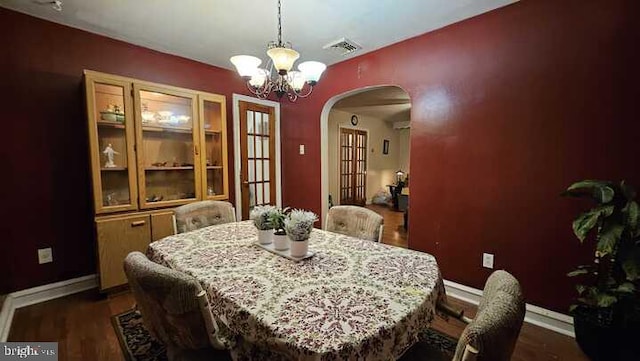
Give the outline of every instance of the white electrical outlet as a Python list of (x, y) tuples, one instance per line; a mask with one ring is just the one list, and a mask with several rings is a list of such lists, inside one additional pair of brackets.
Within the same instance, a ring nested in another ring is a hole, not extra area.
[(52, 249), (53, 248), (46, 248), (42, 249), (38, 249), (38, 258), (39, 264), (41, 264), (53, 262)]
[(494, 267), (494, 255), (492, 254), (487, 253), (483, 253), (482, 265), (483, 267), (493, 269)]
[(304, 144), (300, 144), (299, 147), (299, 153), (300, 155), (304, 155), (305, 153), (305, 146)]

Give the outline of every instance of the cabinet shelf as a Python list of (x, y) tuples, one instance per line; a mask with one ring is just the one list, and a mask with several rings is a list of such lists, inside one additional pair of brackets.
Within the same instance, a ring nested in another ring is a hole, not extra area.
[(223, 169), (223, 167), (221, 166), (206, 166), (207, 169)]
[(205, 130), (205, 134), (210, 135), (219, 135), (222, 133), (219, 131), (209, 130)]
[(195, 168), (192, 166), (180, 166), (178, 167), (148, 167), (144, 169), (147, 171), (162, 171), (181, 170), (192, 170)]
[(182, 133), (189, 134), (193, 133), (193, 128), (187, 127), (162, 126), (155, 126), (145, 125), (141, 127), (143, 131), (154, 132), (165, 132)]
[(125, 129), (125, 125), (124, 124), (120, 122), (112, 121), (98, 120), (96, 123), (101, 127), (106, 127), (118, 129)]
[(127, 167), (103, 167), (102, 166), (101, 171), (126, 171), (127, 169)]

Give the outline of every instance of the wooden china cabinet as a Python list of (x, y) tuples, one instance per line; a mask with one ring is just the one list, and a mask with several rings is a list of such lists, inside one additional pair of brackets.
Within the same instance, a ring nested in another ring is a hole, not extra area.
[(225, 96), (218, 95), (85, 70), (85, 84), (97, 243), (98, 265), (101, 291), (127, 283), (123, 270), (123, 261), (128, 252), (145, 251), (149, 243), (173, 233), (173, 207), (200, 200), (228, 200), (228, 167), (226, 129)]

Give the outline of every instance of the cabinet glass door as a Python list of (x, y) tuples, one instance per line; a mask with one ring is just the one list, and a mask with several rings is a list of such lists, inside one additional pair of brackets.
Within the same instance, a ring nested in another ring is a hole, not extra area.
[(225, 97), (208, 94), (200, 94), (200, 121), (202, 124), (202, 133), (201, 143), (203, 148), (201, 158), (203, 173), (202, 171), (203, 198), (208, 199), (228, 199), (228, 178), (227, 155)]
[(195, 94), (170, 90), (166, 88), (134, 84), (137, 132), (137, 151), (139, 172), (138, 177), (141, 208), (152, 208), (184, 204), (200, 197), (200, 168), (198, 163), (200, 159), (195, 148), (199, 136)]
[(135, 158), (133, 146), (134, 137), (133, 116), (131, 97), (131, 87), (130, 83), (113, 79), (103, 78), (87, 74), (85, 80), (89, 125), (93, 183), (94, 189), (94, 202), (96, 214), (137, 209), (137, 198), (135, 180)]

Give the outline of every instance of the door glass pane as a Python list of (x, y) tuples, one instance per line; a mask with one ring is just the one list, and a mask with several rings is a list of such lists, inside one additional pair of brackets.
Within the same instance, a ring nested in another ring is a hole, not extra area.
[(252, 111), (247, 111), (247, 133), (254, 133), (254, 112)]
[(204, 153), (206, 168), (206, 196), (210, 197), (224, 194), (224, 162), (222, 154), (222, 136), (222, 124), (221, 115), (222, 117), (221, 103), (207, 100), (202, 100), (203, 113), (203, 117), (202, 121), (205, 135)]
[(269, 114), (265, 113), (262, 114), (263, 126), (263, 134), (265, 135), (269, 135)]
[[(159, 202), (195, 198), (195, 183), (192, 100), (188, 98), (148, 91), (140, 91), (140, 99), (142, 126), (142, 143), (137, 150), (143, 152), (146, 194), (146, 202)], [(214, 152), (214, 137), (211, 133), (211, 154), (206, 154), (212, 164), (221, 160)]]
[(261, 205), (259, 204), (264, 204), (263, 195), (263, 185), (262, 183), (258, 183), (257, 185), (256, 183), (256, 204)]
[(270, 157), (269, 150), (269, 142), (270, 138), (268, 137), (263, 137), (262, 140), (262, 147), (263, 157), (266, 158)]
[(255, 153), (256, 153), (255, 156), (256, 158), (260, 158), (263, 156), (262, 151), (262, 140), (261, 142), (262, 137), (258, 136), (256, 136), (256, 141), (255, 148), (256, 146)]
[(255, 161), (256, 165), (256, 181), (261, 182), (263, 173), (262, 172), (262, 162), (261, 160), (257, 160)]
[(264, 203), (267, 204), (271, 204), (270, 193), (270, 184), (269, 182), (265, 182), (264, 185)]
[(254, 207), (256, 205), (255, 198), (255, 184), (250, 184), (249, 187), (249, 203), (250, 207)]
[(264, 160), (263, 167), (264, 175), (263, 179), (266, 181), (269, 181), (270, 172), (269, 165), (269, 160)]
[(125, 113), (131, 110), (125, 109), (124, 90), (122, 86), (99, 83), (95, 83), (95, 117), (97, 125), (98, 144), (100, 157), (100, 174), (102, 189), (102, 206), (131, 205), (128, 171), (127, 148), (125, 126)]
[(254, 141), (254, 136), (250, 135), (247, 138), (247, 154), (248, 158), (253, 158), (255, 157), (254, 152), (254, 145), (255, 139)]
[(254, 160), (248, 160), (248, 180), (249, 182), (253, 182), (255, 181), (255, 177), (254, 173), (255, 169)]
[(262, 127), (261, 114), (263, 113), (256, 112), (256, 128), (255, 133), (258, 134), (262, 134)]

